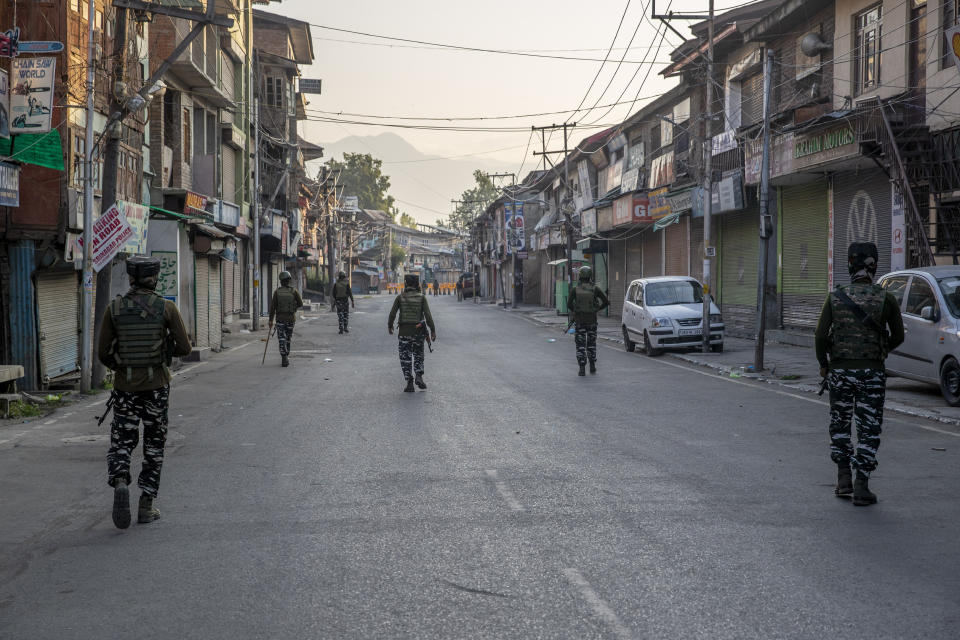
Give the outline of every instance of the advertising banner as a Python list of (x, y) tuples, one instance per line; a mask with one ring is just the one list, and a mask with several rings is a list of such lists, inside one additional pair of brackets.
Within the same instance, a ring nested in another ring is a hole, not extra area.
[(593, 201), (593, 190), (590, 183), (590, 178), (588, 160), (582, 158), (578, 163), (578, 176), (580, 187), (581, 209), (585, 209), (591, 205)]
[[(133, 230), (116, 204), (99, 216), (93, 227), (93, 269), (98, 272), (110, 262), (130, 239), (133, 235)], [(77, 240), (82, 249), (83, 244), (82, 235)]]
[(650, 213), (649, 199), (645, 196), (634, 196), (632, 204), (633, 204), (633, 223), (652, 223), (653, 219)]
[(178, 267), (177, 252), (173, 251), (153, 251), (151, 255), (160, 259), (160, 272), (157, 286), (155, 290), (157, 294), (176, 303), (178, 295)]
[(653, 159), (651, 169), (648, 187), (652, 189), (673, 183), (675, 179), (674, 166), (674, 152), (670, 151)]
[(615, 200), (613, 204), (613, 222), (614, 226), (618, 226), (632, 223), (633, 219), (633, 213), (632, 209), (633, 203), (633, 198), (630, 193)]
[(132, 235), (129, 240), (125, 243), (121, 249), (122, 252), (130, 254), (146, 255), (147, 249), (148, 217), (148, 207), (139, 204), (122, 201), (118, 203), (121, 210), (132, 230)]
[(10, 138), (9, 106), (10, 102), (9, 79), (8, 73), (4, 70), (0, 70), (0, 137), (5, 138)]
[(0, 162), (0, 206), (19, 207), (19, 185), (20, 167), (17, 165)]
[(906, 269), (906, 230), (904, 198), (897, 185), (892, 182), (891, 185), (892, 192), (891, 223), (891, 271)]
[(586, 236), (592, 235), (597, 233), (597, 217), (595, 209), (587, 209), (582, 212), (581, 216), (582, 234)]
[(208, 215), (206, 210), (208, 203), (208, 198), (205, 196), (188, 190), (185, 197), (185, 208), (184, 213), (199, 213), (203, 215)]
[(50, 57), (28, 58), (14, 58), (11, 62), (12, 86), (10, 101), (10, 129), (15, 133), (44, 133), (50, 130), (52, 104), (54, 93), (56, 58)]
[(662, 188), (649, 192), (648, 196), (649, 200), (649, 214), (655, 220), (666, 216), (671, 213), (671, 206), (667, 194), (668, 188)]

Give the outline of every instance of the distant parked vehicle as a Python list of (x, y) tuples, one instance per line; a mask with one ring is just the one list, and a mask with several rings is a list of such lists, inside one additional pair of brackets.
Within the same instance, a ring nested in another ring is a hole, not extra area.
[(884, 275), (879, 282), (900, 304), (905, 333), (905, 341), (887, 356), (885, 367), (890, 374), (939, 386), (945, 401), (952, 406), (960, 406), (960, 266), (939, 266), (897, 271)]
[(458, 280), (462, 286), (462, 294), (464, 298), (471, 298), (475, 295), (476, 287), (476, 275), (472, 273), (465, 273), (460, 275)]
[[(628, 288), (623, 305), (622, 330), (626, 350), (633, 352), (639, 343), (645, 352), (649, 356), (659, 355), (663, 350), (671, 350), (697, 348), (702, 344), (702, 319), (703, 297), (702, 286), (696, 279), (682, 276), (668, 276), (633, 280)], [(720, 310), (711, 302), (710, 325), (710, 349), (715, 352), (723, 352), (724, 326)]]

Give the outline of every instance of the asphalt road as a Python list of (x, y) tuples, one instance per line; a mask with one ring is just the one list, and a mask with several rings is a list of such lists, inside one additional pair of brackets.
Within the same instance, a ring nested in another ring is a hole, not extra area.
[(337, 336), (335, 316), (326, 313), (297, 327), (291, 368), (281, 369), (274, 348), (261, 368), (262, 342), (254, 340), (181, 373), (173, 384), (170, 441), (161, 486), (161, 521), (118, 532), (110, 520), (111, 492), (105, 483), (106, 432), (90, 420), (96, 408), (81, 406), (36, 424), (0, 428), (0, 638), (17, 640), (115, 638), (521, 638), (956, 638), (960, 627), (960, 500), (960, 434), (952, 427), (889, 415), (872, 487), (881, 499), (876, 507), (858, 508), (832, 494), (835, 469), (828, 456), (827, 406), (814, 396), (795, 395), (750, 381), (725, 379), (667, 358), (650, 358), (601, 345), (598, 376), (577, 377), (572, 339), (495, 308), (431, 297), (439, 335), (435, 353), (427, 355), (427, 392), (403, 393), (394, 337), (384, 331), (391, 296), (358, 299), (349, 336)]

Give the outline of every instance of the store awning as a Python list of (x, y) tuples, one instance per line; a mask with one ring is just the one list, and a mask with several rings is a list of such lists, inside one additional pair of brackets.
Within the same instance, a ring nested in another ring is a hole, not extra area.
[(198, 224), (206, 222), (206, 218), (188, 215), (182, 213), (174, 212), (155, 206), (151, 206), (150, 210), (163, 216), (189, 223)]
[(675, 223), (678, 223), (682, 213), (678, 212), (676, 213), (672, 213), (666, 216), (655, 221), (653, 226), (655, 230), (661, 230)]
[(560, 259), (552, 261), (547, 263), (549, 267), (550, 266), (556, 266), (565, 264), (568, 261), (564, 258), (565, 259)]
[(37, 134), (17, 134), (5, 139), (0, 137), (0, 155), (5, 160), (34, 165), (64, 172), (63, 152), (60, 134), (56, 129), (52, 129), (48, 132)]
[(234, 238), (234, 236), (211, 225), (205, 224), (196, 224), (196, 230), (201, 233), (208, 236), (219, 239)]

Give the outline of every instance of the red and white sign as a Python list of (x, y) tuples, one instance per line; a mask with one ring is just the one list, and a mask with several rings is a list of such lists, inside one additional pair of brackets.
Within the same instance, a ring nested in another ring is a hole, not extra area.
[(654, 221), (650, 213), (649, 201), (647, 197), (641, 197), (635, 196), (633, 199), (633, 223), (649, 223)]
[(204, 215), (208, 215), (206, 209), (208, 205), (208, 198), (205, 196), (188, 190), (185, 197), (185, 209), (184, 213), (191, 213), (190, 209)]
[[(104, 267), (108, 265), (116, 255), (133, 236), (133, 231), (125, 216), (120, 211), (116, 204), (99, 216), (92, 229), (93, 243), (92, 257), (94, 270), (98, 272)], [(82, 250), (83, 240), (81, 235), (77, 240)]]

